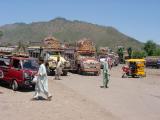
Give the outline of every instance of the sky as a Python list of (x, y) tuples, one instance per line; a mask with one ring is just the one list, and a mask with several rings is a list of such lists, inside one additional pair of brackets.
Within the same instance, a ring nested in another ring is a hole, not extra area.
[(160, 45), (160, 0), (0, 0), (0, 26), (7, 24), (17, 23), (20, 22), (29, 23), (41, 21), (48, 21), (58, 17), (62, 17), (71, 20), (78, 20), (106, 26), (110, 26), (114, 27), (123, 33), (140, 41), (145, 42), (148, 40), (152, 40)]

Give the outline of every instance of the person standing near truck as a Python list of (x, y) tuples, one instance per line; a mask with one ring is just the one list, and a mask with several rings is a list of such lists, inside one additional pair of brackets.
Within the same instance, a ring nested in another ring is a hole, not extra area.
[(58, 55), (57, 59), (57, 63), (55, 71), (55, 78), (56, 80), (60, 80), (60, 75), (62, 74), (62, 70), (61, 65), (62, 64), (60, 60), (60, 57)]
[(39, 62), (40, 66), (37, 74), (37, 80), (35, 88), (35, 94), (33, 98), (36, 99), (40, 98), (39, 97), (39, 94), (42, 93), (46, 96), (48, 100), (51, 100), (52, 96), (48, 91), (48, 80), (47, 75), (46, 68), (44, 64), (44, 60), (41, 58), (40, 57)]

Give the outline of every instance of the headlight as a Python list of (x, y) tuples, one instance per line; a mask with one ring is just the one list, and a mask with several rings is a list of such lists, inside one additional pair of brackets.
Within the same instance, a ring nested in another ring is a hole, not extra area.
[(30, 75), (28, 73), (24, 72), (24, 78), (26, 79), (30, 79)]

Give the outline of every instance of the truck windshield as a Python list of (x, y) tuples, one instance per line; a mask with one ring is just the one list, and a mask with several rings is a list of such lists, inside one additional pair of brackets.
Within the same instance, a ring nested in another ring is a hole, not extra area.
[(80, 54), (80, 58), (95, 58), (95, 54)]
[(38, 70), (38, 65), (39, 67), (38, 62), (37, 60), (24, 60), (22, 61), (23, 67), (24, 69), (37, 70)]
[(57, 51), (53, 51), (48, 53), (51, 55), (59, 55), (61, 53)]

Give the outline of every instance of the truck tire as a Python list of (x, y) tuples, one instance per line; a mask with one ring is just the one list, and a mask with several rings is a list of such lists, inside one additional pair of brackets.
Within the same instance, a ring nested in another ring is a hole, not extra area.
[(63, 71), (63, 75), (62, 73), (63, 76), (67, 76), (68, 72), (69, 71)]
[(99, 72), (95, 72), (94, 74), (95, 76), (99, 76), (101, 74)]
[(47, 74), (49, 76), (50, 76), (50, 72), (49, 68), (46, 68)]
[(80, 74), (81, 74), (81, 69), (79, 68), (81, 67), (77, 68), (77, 73)]
[(11, 85), (12, 90), (16, 91), (17, 89), (18, 91), (18, 86), (19, 88), (17, 81), (15, 80), (14, 79)]

